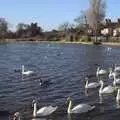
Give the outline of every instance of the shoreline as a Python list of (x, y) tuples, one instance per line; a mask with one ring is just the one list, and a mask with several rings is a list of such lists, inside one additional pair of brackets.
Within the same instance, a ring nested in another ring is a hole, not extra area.
[[(93, 42), (82, 42), (78, 41), (80, 42), (72, 41), (74, 42), (68, 41), (63, 41), (65, 40), (57, 41), (51, 41), (39, 40), (25, 39), (27, 40), (21, 39), (5, 39), (5, 41), (1, 41), (1, 43), (21, 43), (19, 42), (23, 43), (26, 42), (24, 43), (29, 42), (42, 43), (54, 43), (63, 44), (61, 43), (65, 44), (63, 43), (68, 44), (78, 44), (89, 45), (93, 45)], [(120, 46), (120, 42), (103, 42), (99, 45), (112, 46)]]

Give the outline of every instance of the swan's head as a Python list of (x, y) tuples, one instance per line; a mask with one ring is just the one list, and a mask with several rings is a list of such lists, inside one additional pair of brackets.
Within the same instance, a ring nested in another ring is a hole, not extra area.
[(22, 65), (22, 69), (24, 69), (24, 65)]
[(14, 115), (14, 116), (13, 120), (20, 120), (20, 113), (18, 112), (17, 111)]
[(88, 80), (88, 76), (86, 76), (85, 79), (86, 82)]
[(43, 81), (42, 81), (41, 77), (39, 80), (40, 86), (41, 86)]
[(34, 105), (35, 104), (37, 103), (37, 99), (34, 99), (32, 102), (32, 108)]
[(72, 100), (70, 96), (69, 96), (66, 101), (66, 105), (67, 104)]
[(103, 81), (101, 80), (99, 81), (101, 85), (103, 85)]

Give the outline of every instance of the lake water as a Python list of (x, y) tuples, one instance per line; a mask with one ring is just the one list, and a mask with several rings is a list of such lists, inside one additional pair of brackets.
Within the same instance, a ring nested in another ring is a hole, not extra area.
[[(85, 45), (77, 44), (66, 44), (44, 43), (32, 43), (18, 43), (4, 44), (0, 44), (0, 110), (7, 110), (12, 114), (18, 110), (22, 115), (23, 120), (30, 120), (32, 117), (33, 108), (32, 107), (32, 100), (37, 97), (38, 101), (38, 108), (43, 106), (50, 105), (55, 106), (56, 104), (59, 108), (59, 111), (52, 115), (46, 118), (42, 118), (38, 120), (99, 120), (119, 120), (120, 114), (120, 109), (117, 109), (115, 99), (116, 93), (108, 96), (103, 96), (103, 102), (101, 105), (98, 93), (99, 89), (91, 90), (86, 94), (85, 93), (84, 84), (85, 86), (85, 76), (89, 74), (95, 74), (96, 70), (95, 64), (100, 64), (103, 68), (108, 69), (109, 67), (113, 67), (115, 63), (120, 65), (120, 47), (111, 47), (112, 49), (108, 51), (106, 46)], [(69, 96), (71, 96), (74, 105), (81, 103), (88, 103), (92, 105), (96, 105), (95, 110), (90, 112), (83, 115), (76, 115), (68, 116), (66, 112), (67, 110), (67, 106), (66, 101)], [(20, 73), (13, 70), (20, 67), (23, 63), (24, 64), (26, 70), (34, 70), (35, 74), (22, 78)], [(40, 77), (43, 80), (48, 80), (52, 83), (45, 86), (40, 86), (39, 81)], [(112, 80), (107, 80), (106, 79), (107, 83), (112, 83)], [(95, 79), (95, 77), (90, 80)]]

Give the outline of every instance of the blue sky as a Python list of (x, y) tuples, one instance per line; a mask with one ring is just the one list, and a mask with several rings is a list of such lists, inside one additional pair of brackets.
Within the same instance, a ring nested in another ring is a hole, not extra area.
[[(6, 18), (9, 23), (11, 23), (11, 25), (15, 27), (16, 24), (20, 22), (28, 23), (33, 22), (38, 22), (41, 27), (45, 30), (50, 30), (58, 27), (58, 25), (66, 21), (73, 22), (73, 19), (77, 17), (80, 13), (80, 11), (85, 9), (89, 7), (89, 0), (2, 0), (0, 4), (0, 16)], [(106, 16), (111, 18), (114, 20), (120, 16), (119, 10), (120, 6), (120, 0), (106, 0), (107, 2), (107, 11)]]

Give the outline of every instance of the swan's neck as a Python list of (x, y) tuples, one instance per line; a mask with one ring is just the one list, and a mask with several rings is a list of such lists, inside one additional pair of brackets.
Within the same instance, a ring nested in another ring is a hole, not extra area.
[[(19, 116), (18, 115), (17, 120), (21, 120), (21, 117)], [(16, 118), (13, 118), (13, 120), (16, 120)]]
[(100, 67), (98, 67), (97, 70), (98, 73), (100, 71)]
[(24, 73), (24, 65), (22, 65), (22, 73)]
[(36, 117), (37, 113), (37, 103), (34, 103), (34, 105), (33, 116)]
[(20, 115), (18, 119), (19, 120), (21, 120)]
[(88, 79), (87, 79), (85, 87), (89, 86), (88, 85)]
[(99, 90), (99, 95), (101, 95), (103, 87), (103, 83), (102, 82)]
[(109, 72), (110, 72), (110, 76), (113, 72), (111, 68)]
[(113, 77), (114, 79), (113, 83), (115, 86), (116, 82), (116, 78), (114, 73)]
[(67, 112), (70, 113), (71, 113), (72, 101), (70, 99), (69, 104)]
[(97, 73), (97, 77), (98, 76), (100, 69), (100, 67), (98, 67), (97, 70), (96, 75)]
[(117, 96), (116, 95), (116, 100), (119, 101), (120, 99), (120, 89), (118, 89)]

